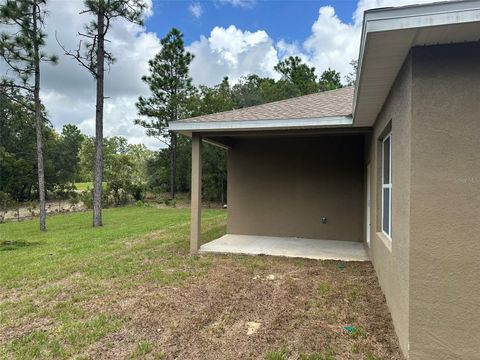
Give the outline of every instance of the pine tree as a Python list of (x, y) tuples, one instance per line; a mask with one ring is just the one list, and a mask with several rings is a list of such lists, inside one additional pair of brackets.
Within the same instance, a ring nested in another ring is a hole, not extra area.
[(282, 80), (286, 81), (296, 86), (297, 89), (300, 93), (300, 95), (304, 95), (312, 93), (318, 91), (318, 87), (317, 78), (314, 67), (310, 67), (306, 64), (302, 63), (302, 60), (297, 56), (291, 56), (278, 63), (274, 68), (278, 72), (282, 75)]
[(356, 78), (358, 69), (358, 60), (354, 60), (356, 59), (352, 60), (351, 60), (349, 64), (351, 65), (352, 69), (352, 71), (345, 76), (346, 85), (349, 86), (355, 86), (356, 82)]
[[(45, 184), (42, 133), (43, 118), (40, 97), (40, 62), (45, 61), (53, 63), (57, 63), (57, 57), (47, 55), (40, 50), (45, 44), (46, 34), (41, 30), (44, 26), (46, 0), (8, 0), (0, 6), (0, 24), (6, 25), (12, 30), (2, 32), (0, 36), (0, 54), (7, 66), (9, 74), (14, 74), (13, 78), (6, 76), (1, 79), (0, 90), (3, 95), (19, 103), (34, 114), (35, 122), (39, 200), (40, 214), (40, 231), (46, 230), (46, 223)], [(33, 108), (24, 100), (26, 96), (33, 99)]]
[(185, 110), (187, 98), (193, 89), (192, 80), (189, 76), (189, 65), (193, 59), (193, 55), (185, 51), (183, 35), (179, 30), (173, 28), (161, 41), (162, 50), (149, 62), (149, 75), (141, 77), (152, 93), (150, 97), (140, 97), (136, 105), (140, 115), (147, 118), (136, 119), (135, 123), (145, 127), (147, 135), (156, 137), (169, 147), (171, 164), (170, 179), (170, 195), (174, 199), (176, 190), (176, 170), (177, 136), (174, 132), (168, 131), (168, 124), (181, 118)]
[(322, 91), (327, 91), (336, 89), (342, 87), (341, 78), (341, 77), (340, 73), (335, 70), (328, 68), (328, 69), (324, 71), (320, 77), (319, 82), (319, 90)]
[(105, 39), (111, 25), (111, 21), (117, 18), (122, 18), (133, 23), (142, 24), (142, 15), (146, 7), (144, 0), (85, 0), (85, 10), (80, 13), (94, 15), (96, 19), (85, 26), (85, 33), (79, 35), (88, 40), (83, 44), (81, 40), (78, 47), (75, 51), (68, 51), (62, 46), (65, 54), (74, 58), (79, 64), (87, 69), (95, 79), (96, 83), (95, 150), (94, 180), (93, 207), (93, 226), (102, 226), (102, 190), (104, 159), (103, 158), (103, 122), (104, 92), (104, 85), (105, 65), (110, 66), (115, 60), (112, 54), (105, 49)]

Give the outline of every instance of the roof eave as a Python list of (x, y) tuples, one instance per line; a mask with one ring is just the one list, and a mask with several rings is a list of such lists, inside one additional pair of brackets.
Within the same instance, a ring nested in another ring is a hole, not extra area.
[(196, 132), (219, 132), (226, 131), (230, 132), (241, 131), (262, 131), (277, 130), (300, 129), (310, 129), (336, 127), (345, 127), (352, 126), (353, 122), (351, 116), (334, 116), (330, 117), (312, 118), (290, 119), (254, 120), (214, 121), (201, 121), (197, 122), (181, 121), (172, 122), (169, 126), (169, 130), (189, 135)]
[[(444, 25), (461, 24), (466, 24), (480, 21), (480, 0), (466, 1), (441, 2), (419, 5), (414, 5), (392, 8), (388, 8), (374, 9), (365, 11), (364, 16), (360, 47), (358, 68), (356, 85), (353, 102), (353, 123), (358, 126), (372, 126), (377, 118), (367, 119), (361, 119), (358, 125), (358, 110), (362, 95), (361, 89), (364, 81), (366, 49), (368, 48), (369, 34), (376, 33), (384, 33), (387, 37), (397, 31), (432, 28)], [(409, 46), (405, 46), (405, 57), (407, 56), (412, 46), (418, 46), (413, 42)], [(392, 72), (398, 73), (399, 68), (392, 66)], [(389, 91), (393, 82), (388, 87)], [(441, 44), (440, 41), (434, 44)], [(384, 50), (388, 53), (388, 48)]]

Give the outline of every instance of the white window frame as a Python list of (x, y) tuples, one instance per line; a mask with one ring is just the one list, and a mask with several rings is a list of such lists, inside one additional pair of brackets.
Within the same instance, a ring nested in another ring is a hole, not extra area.
[[(381, 223), (381, 228), (383, 233), (387, 236), (389, 240), (392, 240), (392, 135), (390, 131), (382, 140), (382, 170), (381, 174), (382, 192), (382, 200)], [(389, 203), (388, 201), (389, 207), (388, 211), (389, 217), (389, 222), (388, 227), (389, 233), (386, 232), (384, 228), (384, 208), (385, 204), (384, 193), (386, 188), (390, 189), (389, 190)], [(389, 183), (384, 183), (385, 180), (384, 176), (385, 150), (385, 142), (389, 139)]]

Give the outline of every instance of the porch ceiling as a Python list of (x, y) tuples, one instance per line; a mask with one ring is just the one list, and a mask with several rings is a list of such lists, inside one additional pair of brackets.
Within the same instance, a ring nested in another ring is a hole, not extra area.
[(339, 127), (337, 128), (298, 129), (284, 130), (273, 130), (257, 132), (249, 131), (233, 131), (211, 132), (201, 133), (202, 139), (203, 141), (225, 149), (233, 148), (239, 140), (247, 138), (256, 138), (267, 139), (284, 137), (282, 138), (302, 138), (313, 137), (330, 136), (334, 135), (338, 136), (347, 135), (364, 135), (372, 132), (372, 128), (368, 127)]

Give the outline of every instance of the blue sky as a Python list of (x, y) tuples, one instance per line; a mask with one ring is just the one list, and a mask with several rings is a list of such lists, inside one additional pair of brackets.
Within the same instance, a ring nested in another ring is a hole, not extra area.
[[(251, 31), (264, 30), (275, 40), (283, 39), (291, 42), (302, 41), (309, 36), (313, 22), (318, 18), (318, 12), (321, 6), (333, 6), (338, 17), (345, 23), (351, 23), (353, 13), (357, 6), (357, 1), (353, 0), (322, 1), (310, 0), (295, 1), (279, 0), (268, 0), (249, 1), (244, 5), (235, 5), (230, 2), (212, 1), (188, 1), (182, 0), (172, 1), (154, 0), (153, 5), (154, 15), (146, 21), (146, 29), (157, 33), (160, 38), (172, 27), (176, 27), (184, 32), (186, 44), (198, 39), (202, 35), (208, 35), (215, 26), (226, 27), (234, 25), (238, 28)], [(200, 6), (201, 13), (200, 17), (195, 17), (189, 9), (192, 6)]]
[(196, 55), (190, 69), (195, 84), (214, 85), (219, 83), (225, 75), (234, 83), (243, 76), (253, 73), (262, 76), (278, 78), (278, 73), (274, 71), (274, 66), (286, 57), (292, 55), (299, 56), (308, 64), (315, 67), (318, 74), (329, 68), (337, 70), (345, 77), (351, 70), (350, 62), (357, 58), (362, 11), (368, 8), (387, 5), (394, 0), (331, 0), (290, 1), (242, 0), (212, 0), (208, 1), (194, 0), (168, 1), (152, 0), (152, 15), (146, 19), (145, 31), (150, 32), (161, 38), (174, 26), (183, 32), (187, 50)]
[[(404, 5), (432, 0), (371, 0), (273, 1), (251, 0), (170, 1), (146, 0), (154, 2), (144, 27), (119, 20), (113, 22), (108, 34), (107, 48), (117, 60), (106, 75), (105, 82), (106, 100), (104, 114), (105, 136), (123, 136), (133, 143), (143, 143), (153, 149), (160, 145), (156, 139), (147, 137), (143, 128), (133, 125), (138, 115), (135, 104), (140, 96), (149, 96), (149, 89), (140, 78), (149, 72), (148, 61), (160, 51), (160, 40), (173, 26), (184, 32), (186, 48), (196, 56), (190, 66), (190, 74), (195, 85), (202, 84), (212, 86), (221, 82), (224, 76), (228, 76), (232, 85), (248, 73), (279, 79), (279, 74), (273, 69), (278, 62), (291, 55), (299, 56), (308, 64), (315, 67), (318, 76), (329, 67), (339, 71), (343, 79), (352, 69), (350, 62), (358, 57), (363, 11), (371, 8)], [(89, 20), (86, 15), (78, 16), (84, 7), (83, 0), (50, 0), (46, 23), (47, 43), (45, 52), (60, 55), (59, 65), (42, 65), (42, 100), (46, 107), (53, 125), (59, 130), (66, 123), (74, 123), (85, 133), (93, 136), (95, 128), (95, 84), (91, 76), (73, 60), (62, 55), (56, 37), (69, 49), (75, 49), (78, 45), (78, 32), (83, 32), (85, 23)]]

